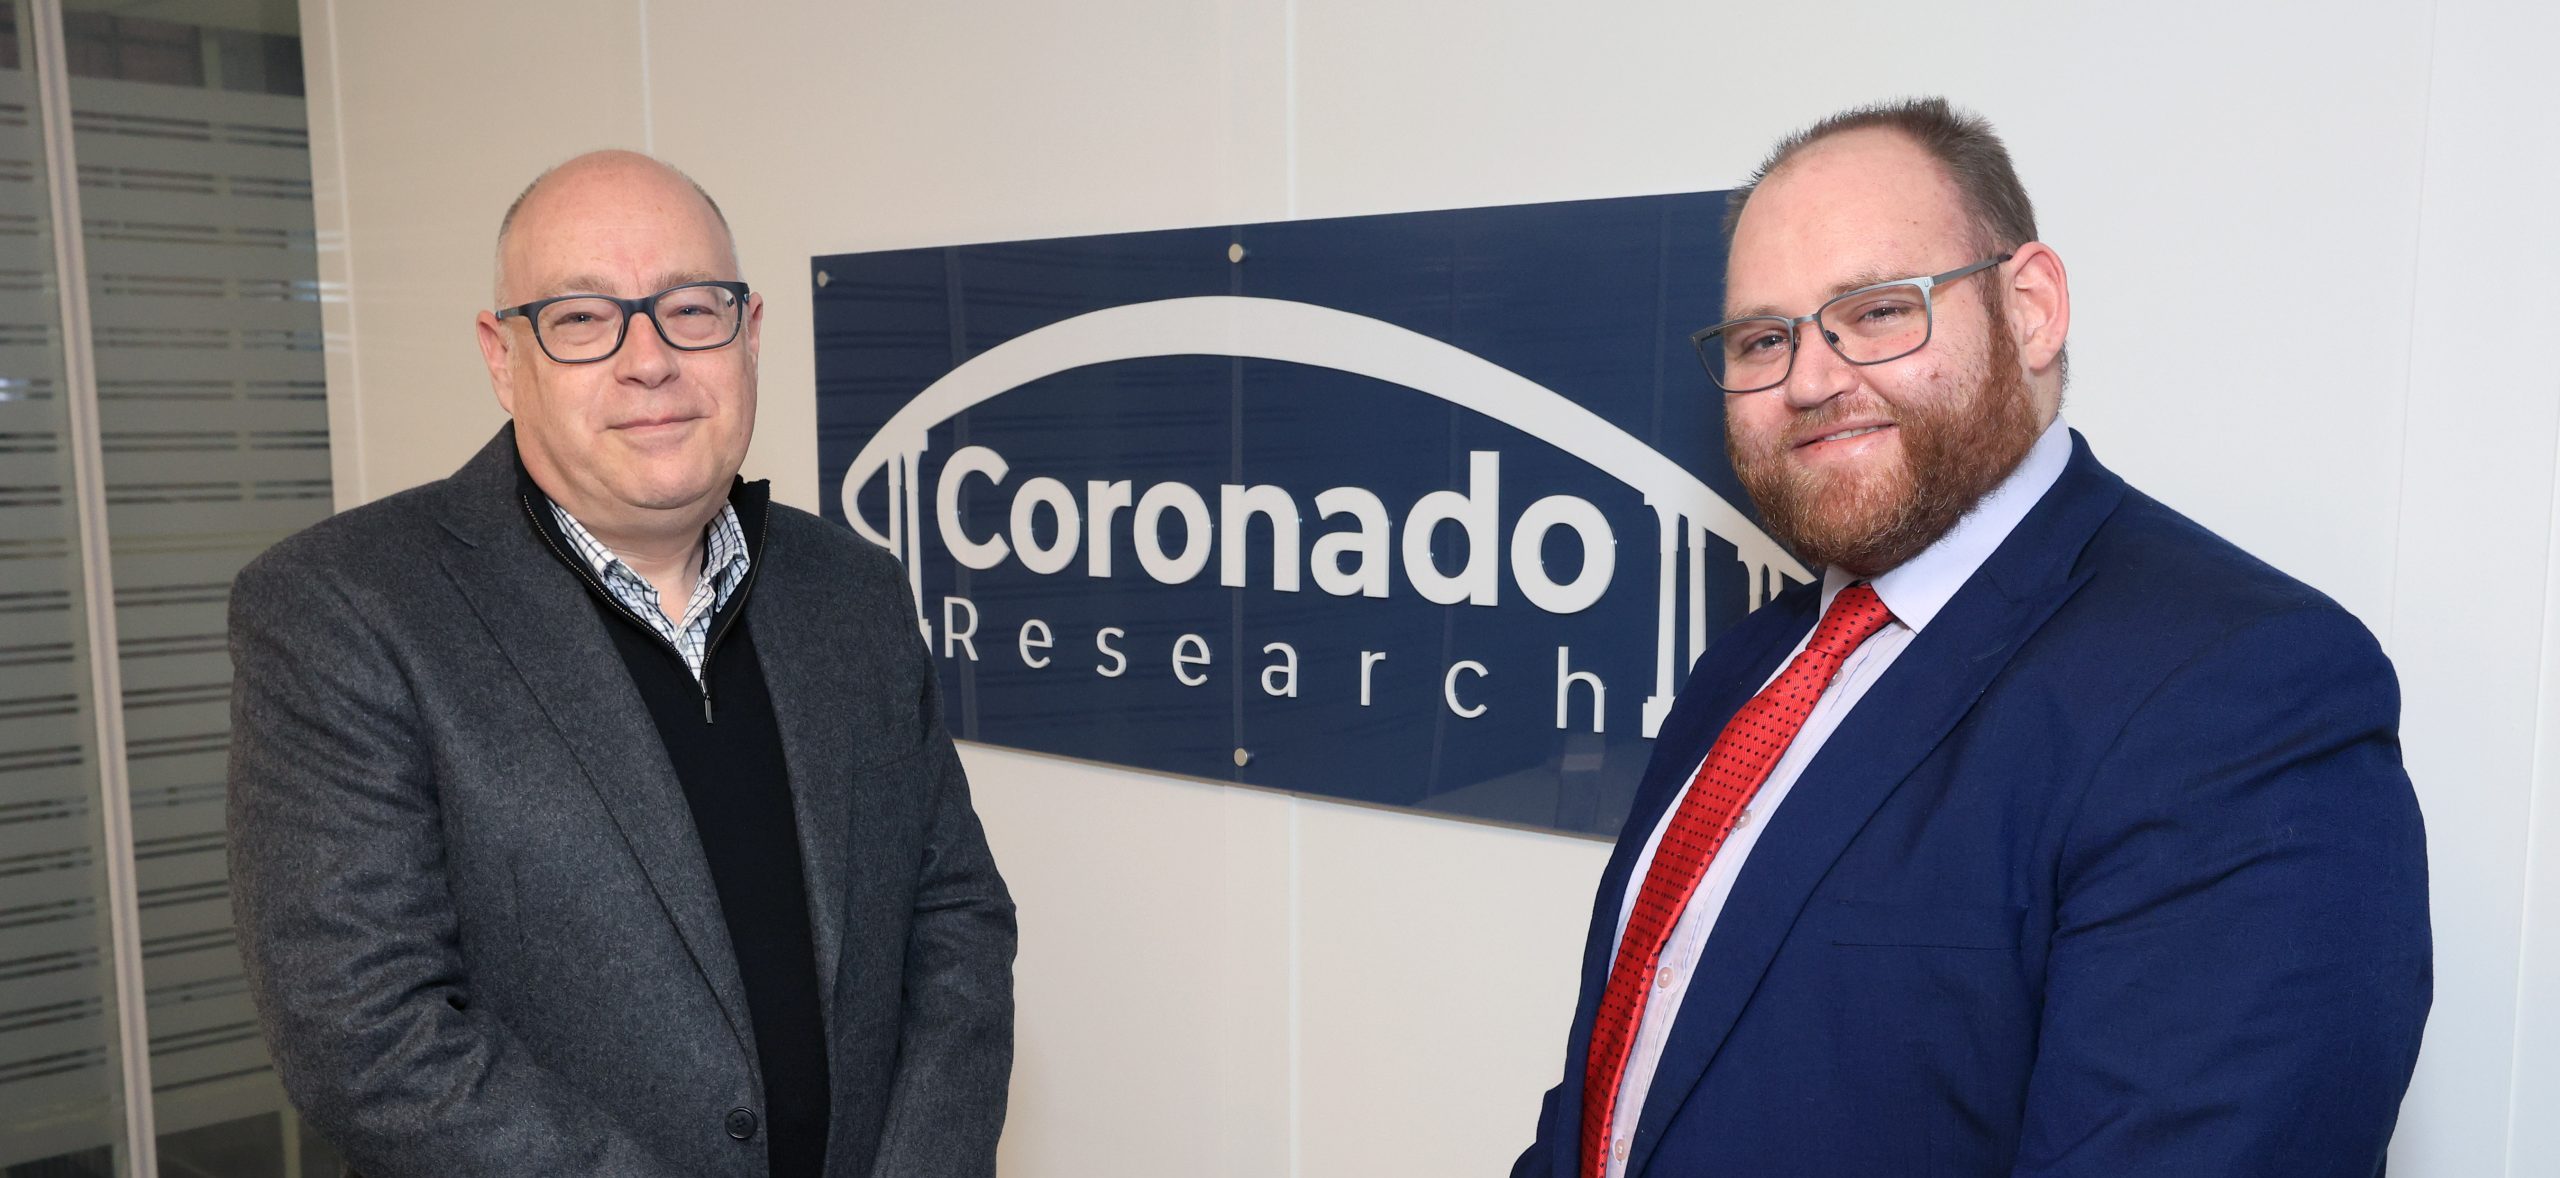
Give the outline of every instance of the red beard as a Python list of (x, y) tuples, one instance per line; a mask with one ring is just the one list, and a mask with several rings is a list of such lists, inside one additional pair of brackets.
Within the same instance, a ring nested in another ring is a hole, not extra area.
[(1990, 345), (1986, 370), (1972, 377), (1972, 396), (1926, 400), (1892, 413), (1903, 460), (1888, 469), (1852, 476), (1808, 468), (1788, 459), (1795, 441), (1829, 432), (1854, 413), (1873, 417), (1871, 399), (1839, 398), (1801, 414), (1786, 433), (1765, 443), (1745, 442), (1727, 420), (1727, 454), (1772, 536), (1809, 563), (1870, 577), (1896, 568), (1944, 535), (2013, 471), (2043, 431), (2015, 349), (1997, 305), (1989, 307)]

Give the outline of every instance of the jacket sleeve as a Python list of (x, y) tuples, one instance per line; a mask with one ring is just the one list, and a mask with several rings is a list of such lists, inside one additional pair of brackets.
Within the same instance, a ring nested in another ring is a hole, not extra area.
[(924, 697), (919, 711), (928, 755), (937, 765), (906, 948), (898, 1062), (872, 1173), (879, 1178), (930, 1178), (992, 1175), (1007, 1102), (1013, 1043), (1013, 964), (1017, 942), (1015, 910), (971, 804), (968, 783), (942, 720), (937, 675), (921, 644), (914, 646)]
[(242, 572), (231, 598), (230, 644), (234, 665), (228, 811), (231, 895), (248, 978), (279, 1075), (296, 1107), (363, 1173), (376, 1177), (538, 1173), (678, 1177), (597, 1109), (537, 1063), (474, 998), (459, 943), (434, 772), (413, 699), (386, 644), (324, 572), (269, 555)]
[(2263, 617), (2226, 635), (2160, 682), (2120, 732), (2079, 804), (2059, 860), (2046, 1000), (2015, 1173), (2020, 1178), (2225, 1174), (2328, 1176), (2377, 1175), (2414, 1062), (2432, 988), (2423, 826), (2397, 745), (2398, 687), (2386, 658), (2355, 619), (2326, 603)]

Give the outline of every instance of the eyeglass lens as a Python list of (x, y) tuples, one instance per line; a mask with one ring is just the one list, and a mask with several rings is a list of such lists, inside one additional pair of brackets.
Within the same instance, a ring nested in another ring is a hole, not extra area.
[[(1909, 354), (1926, 344), (1931, 329), (1926, 291), (1918, 285), (1895, 285), (1850, 293), (1828, 303), (1818, 311), (1815, 325), (1842, 358), (1858, 364), (1879, 363)], [(1737, 321), (1703, 342), (1700, 351), (1717, 386), (1729, 391), (1752, 391), (1784, 382), (1790, 370), (1794, 349), (1790, 346), (1788, 321), (1778, 317)]]

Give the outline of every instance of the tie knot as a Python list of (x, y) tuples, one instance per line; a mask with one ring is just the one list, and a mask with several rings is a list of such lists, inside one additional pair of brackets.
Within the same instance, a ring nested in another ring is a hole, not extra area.
[(1833, 658), (1843, 658), (1882, 628), (1893, 617), (1870, 583), (1861, 580), (1845, 588), (1837, 595), (1823, 616), (1807, 646), (1807, 651), (1820, 651)]

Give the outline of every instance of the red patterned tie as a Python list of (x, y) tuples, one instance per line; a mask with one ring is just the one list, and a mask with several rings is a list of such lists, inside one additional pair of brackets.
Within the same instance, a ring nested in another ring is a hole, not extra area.
[(1840, 591), (1803, 650), (1780, 675), (1740, 710), (1719, 735), (1665, 830), (1628, 919), (1597, 1014), (1586, 1069), (1581, 1141), (1583, 1178), (1595, 1178), (1606, 1171), (1617, 1095), (1662, 949), (1714, 856), (1851, 652), (1892, 618), (1871, 586), (1861, 581)]

